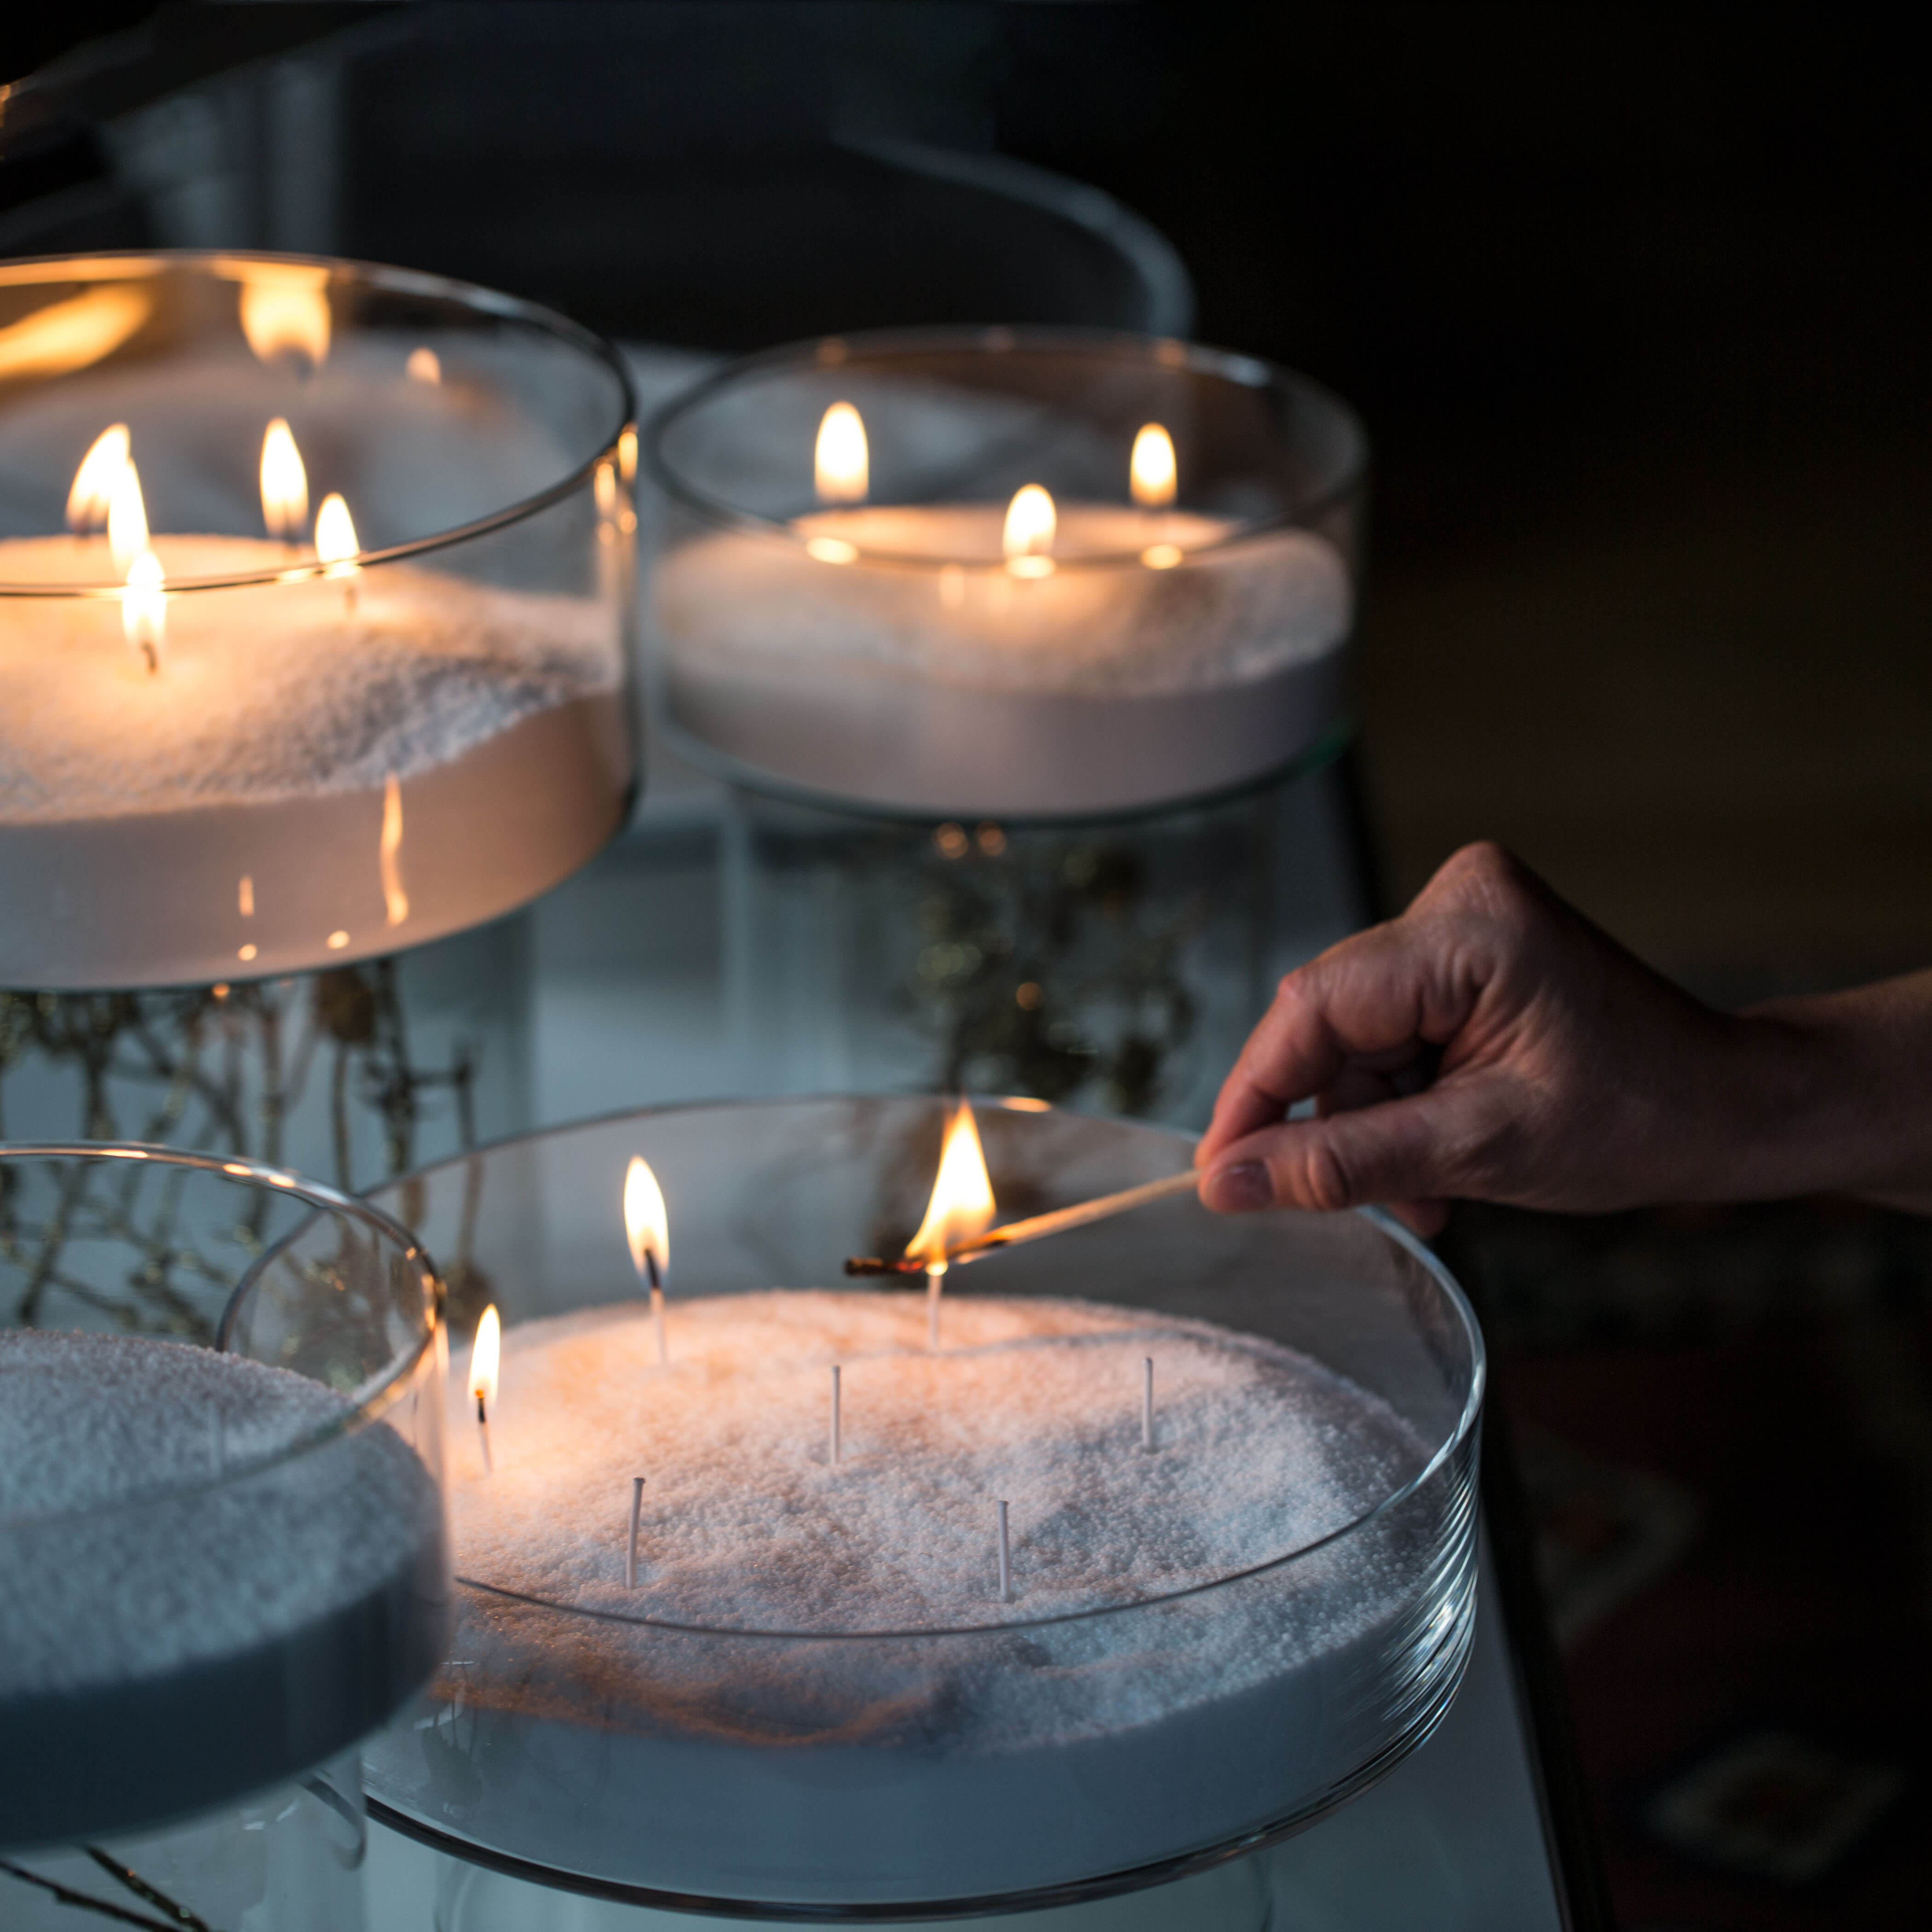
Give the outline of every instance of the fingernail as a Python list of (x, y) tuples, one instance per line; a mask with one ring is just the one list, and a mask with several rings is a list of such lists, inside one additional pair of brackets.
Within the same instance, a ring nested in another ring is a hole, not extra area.
[(1205, 1200), (1209, 1208), (1221, 1212), (1246, 1212), (1274, 1205), (1274, 1195), (1270, 1178), (1265, 1166), (1258, 1162), (1243, 1162), (1220, 1168), (1210, 1174), (1205, 1186)]

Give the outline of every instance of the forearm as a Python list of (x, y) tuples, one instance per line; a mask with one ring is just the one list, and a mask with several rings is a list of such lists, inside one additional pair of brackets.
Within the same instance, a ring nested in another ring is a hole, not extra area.
[(1739, 1094), (1736, 1197), (1764, 1198), (1816, 1192), (1850, 1193), (1922, 1212), (1932, 1212), (1932, 972), (1923, 972), (1837, 994), (1766, 1003), (1740, 1016), (1737, 1025), (1753, 1071)]

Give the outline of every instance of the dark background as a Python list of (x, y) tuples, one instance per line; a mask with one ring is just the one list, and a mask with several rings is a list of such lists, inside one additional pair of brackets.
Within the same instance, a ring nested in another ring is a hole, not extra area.
[[(1932, 960), (1932, 553), (1929, 547), (1926, 82), (1904, 32), (1821, 7), (1716, 11), (1346, 5), (1233, 8), (929, 4), (817, 9), (840, 50), (810, 81), (838, 100), (795, 100), (778, 8), (710, 10), (678, 83), (716, 116), (845, 112), (955, 147), (998, 149), (1107, 188), (1173, 239), (1196, 281), (1201, 338), (1304, 368), (1357, 404), (1376, 447), (1371, 584), (1361, 689), (1370, 801), (1398, 898), (1465, 838), (1499, 836), (1643, 954), (1718, 999), (1822, 986)], [(1621, 1917), (1631, 1927), (1886, 1925), (1922, 1922), (1928, 1878), (1923, 1656), (1932, 1610), (1932, 1240), (1922, 1225), (1838, 1204), (1578, 1221), (1490, 1214), (1473, 1231), (1486, 1322), (1541, 1513), (1550, 1574), (1640, 1576), (1564, 1624), (1581, 1743)], [(1846, 1790), (1891, 1792), (1816, 1877), (1782, 1881), (1660, 1837), (1647, 1820), (1658, 1794), (1756, 1735), (1784, 1737), (1816, 1772), (1742, 1792), (1738, 1816), (1798, 1837)], [(10, 78), (153, 10), (80, 8), (9, 26)], [(59, 143), (8, 158), (0, 207), (86, 178), (99, 158)], [(508, 101), (537, 152), (574, 130), (572, 101), (535, 92)], [(202, 38), (242, 50), (279, 8), (203, 8)]]

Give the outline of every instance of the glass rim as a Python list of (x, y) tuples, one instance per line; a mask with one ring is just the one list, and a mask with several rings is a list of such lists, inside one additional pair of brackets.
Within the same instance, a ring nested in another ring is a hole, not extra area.
[[(412, 1376), (444, 1330), (446, 1289), (435, 1263), (411, 1231), (379, 1207), (320, 1182), (245, 1156), (208, 1154), (139, 1142), (0, 1142), (0, 1170), (32, 1160), (74, 1160), (154, 1162), (160, 1166), (199, 1170), (269, 1188), (324, 1211), (359, 1222), (398, 1249), (415, 1268), (424, 1287), (428, 1318), (424, 1333), (413, 1346), (344, 1400), (345, 1410), (256, 1457), (224, 1466), (217, 1475), (202, 1480), (157, 1486), (74, 1509), (34, 1515), (0, 1514), (0, 1529), (35, 1530), (63, 1522), (95, 1520), (122, 1509), (188, 1500), (249, 1480), (382, 1418), (400, 1386)], [(230, 1295), (209, 1352), (244, 1360), (227, 1344), (236, 1298), (254, 1275), (265, 1256), (251, 1264)], [(0, 1333), (89, 1334), (94, 1330), (8, 1329)], [(174, 1346), (200, 1347), (208, 1345), (176, 1342)], [(136, 1337), (167, 1342), (170, 1337)]]
[[(811, 540), (794, 520), (765, 516), (715, 495), (681, 476), (664, 450), (665, 439), (688, 416), (747, 380), (772, 372), (838, 368), (869, 355), (886, 358), (950, 350), (987, 355), (1071, 352), (1142, 362), (1170, 371), (1208, 375), (1244, 388), (1294, 395), (1333, 414), (1352, 446), (1342, 476), (1289, 511), (1248, 520), (1208, 543), (1174, 546), (1182, 563), (1217, 556), (1268, 535), (1310, 528), (1364, 488), (1370, 467), (1370, 440), (1359, 416), (1340, 395), (1312, 378), (1255, 356), (1172, 338), (1070, 325), (942, 326), (860, 331), (783, 344), (734, 358), (672, 397), (652, 415), (640, 434), (643, 460), (664, 494), (718, 526), (760, 534), (804, 550)], [(1005, 559), (966, 560), (872, 550), (848, 542), (853, 556), (835, 563), (927, 572), (950, 568), (992, 575), (1007, 574)], [(1145, 548), (1052, 556), (1054, 571), (1145, 570)]]
[[(1426, 1244), (1382, 1208), (1364, 1207), (1344, 1211), (1368, 1222), (1422, 1267), (1456, 1316), (1469, 1352), (1470, 1386), (1455, 1420), (1418, 1471), (1378, 1502), (1322, 1536), (1261, 1562), (1182, 1588), (1084, 1610), (969, 1624), (860, 1630), (785, 1630), (704, 1624), (596, 1609), (506, 1588), (454, 1572), (457, 1582), (500, 1598), (596, 1621), (710, 1639), (798, 1642), (848, 1642), (964, 1639), (1124, 1616), (1202, 1595), (1264, 1576), (1336, 1544), (1417, 1496), (1472, 1442), (1480, 1426), (1487, 1378), (1486, 1352), (1480, 1326), (1462, 1288)], [(626, 1123), (696, 1112), (812, 1107), (855, 1100), (944, 1104), (944, 1095), (833, 1093), (677, 1102), (621, 1109), (504, 1137), (385, 1180), (372, 1193), (400, 1188), (507, 1150)], [(969, 1102), (1030, 1115), (1044, 1112), (1151, 1132), (1191, 1148), (1198, 1137), (1159, 1124), (1088, 1114), (1019, 1096), (968, 1095)]]
[[(250, 572), (165, 580), (158, 587), (170, 595), (313, 580), (352, 567), (358, 571), (448, 548), (529, 519), (582, 488), (601, 464), (616, 457), (626, 432), (638, 432), (636, 397), (622, 356), (609, 339), (550, 308), (500, 291), (425, 272), (337, 256), (248, 250), (165, 250), (85, 251), (0, 262), (0, 289), (29, 284), (138, 279), (137, 270), (153, 277), (171, 268), (200, 269), (210, 280), (242, 281), (245, 277), (220, 271), (257, 265), (320, 268), (374, 290), (445, 302), (459, 309), (519, 322), (574, 348), (614, 375), (619, 386), (620, 418), (604, 441), (573, 470), (544, 489), (467, 524), (398, 544), (326, 562), (317, 558)], [(0, 598), (122, 601), (127, 586), (120, 584), (18, 584), (0, 580)], [(57, 267), (70, 272), (58, 276), (46, 272)]]

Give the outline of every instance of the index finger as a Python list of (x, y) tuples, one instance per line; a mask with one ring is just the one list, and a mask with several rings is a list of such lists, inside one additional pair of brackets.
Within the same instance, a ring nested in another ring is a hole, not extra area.
[(1268, 1012), (1256, 1026), (1221, 1089), (1210, 1126), (1196, 1152), (1197, 1164), (1205, 1165), (1235, 1142), (1280, 1121), (1293, 1106), (1329, 1088), (1351, 1060), (1447, 1041), (1464, 1022), (1474, 1006), (1477, 981), (1454, 946), (1430, 946), (1408, 920), (1400, 920), (1349, 938), (1284, 979)]

